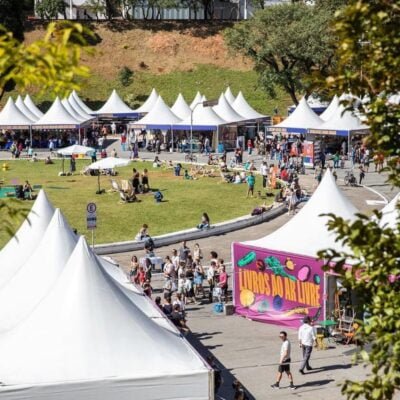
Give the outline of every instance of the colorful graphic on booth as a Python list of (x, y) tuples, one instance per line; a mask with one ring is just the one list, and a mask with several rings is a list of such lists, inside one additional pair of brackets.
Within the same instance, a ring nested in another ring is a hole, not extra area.
[(292, 327), (298, 327), (305, 315), (318, 319), (322, 311), (323, 297), (323, 273), (322, 268), (323, 262), (313, 258), (248, 246), (234, 242), (233, 247), (234, 277), (234, 305), (237, 313), (252, 319)]

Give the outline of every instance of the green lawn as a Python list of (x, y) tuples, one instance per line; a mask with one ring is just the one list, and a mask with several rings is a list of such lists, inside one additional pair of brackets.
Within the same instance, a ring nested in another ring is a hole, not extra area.
[[(117, 180), (130, 178), (133, 165), (139, 171), (148, 168), (151, 187), (162, 190), (165, 202), (156, 204), (152, 195), (140, 195), (140, 203), (119, 204), (119, 193), (106, 193), (102, 195), (96, 195), (97, 177), (76, 175), (72, 176), (57, 177), (62, 165), (58, 159), (53, 165), (44, 165), (44, 161), (33, 163), (26, 160), (9, 161), (10, 170), (6, 171), (0, 170), (0, 179), (5, 181), (5, 185), (21, 183), (28, 179), (31, 184), (41, 184), (54, 205), (60, 208), (73, 228), (77, 229), (82, 234), (89, 234), (86, 228), (86, 204), (92, 201), (96, 202), (98, 213), (98, 227), (96, 231), (96, 243), (102, 243), (129, 240), (133, 239), (143, 223), (147, 223), (153, 236), (192, 227), (198, 224), (202, 213), (208, 212), (212, 224), (247, 214), (264, 200), (246, 197), (247, 188), (245, 184), (237, 185), (221, 183), (220, 175), (213, 178), (201, 178), (197, 180), (185, 180), (181, 177), (175, 177), (171, 170), (153, 169), (150, 163), (140, 162), (132, 163), (130, 167), (119, 168)], [(5, 230), (0, 229), (0, 248), (7, 242), (8, 238)], [(109, 177), (101, 177), (102, 188), (110, 189)], [(91, 162), (88, 160), (77, 160), (77, 171)], [(17, 201), (19, 207), (32, 206), (30, 201)], [(255, 190), (261, 190), (261, 178), (257, 176)], [(0, 221), (5, 219), (0, 210)], [(15, 223), (16, 229), (20, 221)]]

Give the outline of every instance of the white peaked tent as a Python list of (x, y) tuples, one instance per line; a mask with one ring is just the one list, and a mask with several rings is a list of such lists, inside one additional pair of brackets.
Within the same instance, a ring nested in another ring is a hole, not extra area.
[(59, 154), (65, 156), (70, 156), (74, 154), (79, 154), (86, 155), (95, 151), (95, 149), (94, 148), (75, 144), (61, 149), (56, 152)]
[(76, 91), (74, 89), (68, 98), (73, 98), (75, 101), (80, 107), (83, 110), (88, 114), (93, 114), (93, 110), (88, 107), (80, 98)]
[[(81, 122), (87, 121), (89, 119), (83, 117), (77, 112), (74, 109), (69, 102), (67, 98), (65, 98), (61, 100), (61, 102), (65, 109), (77, 120)], [(94, 117), (90, 117), (90, 119), (92, 118)]]
[(203, 97), (201, 93), (198, 90), (193, 100), (190, 105), (190, 108), (193, 110), (196, 105), (197, 104), (201, 102), (202, 102), (202, 97)]
[(382, 217), (379, 223), (380, 226), (388, 228), (395, 229), (397, 228), (398, 220), (400, 216), (400, 214), (398, 206), (400, 202), (400, 193), (398, 193), (391, 202), (390, 202), (381, 210), (382, 216)]
[(267, 129), (271, 131), (284, 131), (292, 133), (306, 133), (308, 129), (312, 128), (316, 128), (320, 126), (323, 122), (322, 120), (311, 108), (304, 97), (303, 97), (294, 111), (283, 121), (278, 124), (268, 128)]
[(15, 103), (16, 107), (27, 117), (31, 120), (33, 121), (37, 121), (39, 119), (25, 104), (21, 96), (19, 94)]
[(337, 95), (335, 95), (327, 108), (319, 117), (324, 121), (326, 121), (330, 119), (336, 112), (336, 111), (339, 106), (339, 99)]
[(345, 219), (353, 220), (358, 211), (339, 189), (336, 184), (331, 172), (327, 170), (320, 184), (314, 193), (311, 198), (297, 214), (283, 226), (272, 233), (260, 239), (244, 242), (246, 244), (271, 250), (276, 250), (301, 255), (309, 256), (315, 258), (318, 251), (323, 249), (332, 248), (339, 251), (344, 249), (341, 243), (336, 242), (334, 233), (328, 231), (327, 224), (329, 217), (320, 215), (323, 214), (332, 213)]
[(164, 101), (161, 96), (159, 96), (154, 106), (144, 117), (137, 121), (132, 124), (133, 126), (138, 125), (145, 125), (149, 129), (170, 129), (172, 125), (180, 122), (182, 120), (174, 114)]
[(222, 93), (219, 98), (218, 103), (217, 105), (213, 107), (213, 109), (217, 114), (219, 116), (226, 121), (230, 123), (233, 122), (243, 121), (245, 118), (239, 114), (235, 111), (227, 100), (224, 94)]
[(141, 114), (147, 113), (151, 111), (151, 110), (154, 106), (159, 96), (156, 90), (153, 88), (149, 96), (146, 100), (140, 107), (135, 110), (136, 113)]
[(309, 133), (323, 133), (334, 134), (340, 136), (348, 136), (351, 132), (358, 133), (368, 133), (368, 126), (363, 124), (361, 120), (350, 111), (345, 109), (344, 105), (339, 105), (337, 108), (335, 113), (326, 121), (322, 123), (318, 126), (310, 127)]
[(116, 285), (114, 281), (101, 269), (96, 257), (87, 245), (84, 238), (80, 238), (69, 260), (52, 290), (28, 318), (1, 338), (0, 351), (2, 355), (0, 395), (2, 399), (21, 399), (25, 398), (47, 400), (56, 398), (60, 400), (87, 400), (92, 399), (113, 400), (139, 399), (144, 400), (167, 399), (208, 399), (211, 395), (211, 373), (203, 361), (180, 335), (161, 328), (139, 310)]
[(69, 103), (76, 113), (80, 114), (79, 115), (87, 120), (93, 118), (93, 116), (87, 113), (79, 104), (76, 100), (75, 97), (70, 94), (69, 98), (68, 96), (68, 101)]
[(44, 115), (34, 103), (28, 93), (25, 97), (24, 102), (24, 103), (27, 107), (37, 118), (38, 119), (42, 117)]
[(34, 122), (27, 117), (15, 104), (12, 98), (9, 97), (6, 104), (0, 113), (0, 128), (29, 129)]
[(185, 100), (182, 94), (180, 92), (174, 104), (171, 108), (171, 111), (182, 120), (191, 115), (191, 109)]
[(233, 109), (240, 115), (249, 120), (265, 118), (265, 115), (263, 115), (254, 110), (248, 103), (245, 99), (241, 91), (240, 91), (232, 105)]
[(204, 95), (202, 95), (201, 99), (201, 103), (207, 101), (207, 97)]
[(6, 285), (0, 291), (0, 333), (11, 329), (27, 317), (32, 311), (50, 291), (64, 267), (70, 256), (77, 242), (77, 238), (63, 216), (59, 209), (56, 209), (48, 226), (39, 243), (29, 258)]
[(58, 97), (57, 97), (49, 109), (38, 121), (34, 123), (33, 127), (40, 129), (43, 128), (74, 129), (86, 124), (88, 122), (83, 122), (78, 120), (71, 115), (65, 108)]
[(232, 92), (229, 86), (228, 86), (224, 94), (226, 99), (231, 106), (234, 102), (235, 101), (235, 97)]
[(54, 213), (54, 208), (48, 200), (44, 191), (40, 190), (37, 198), (31, 210), (26, 219), (13, 237), (0, 251), (0, 290), (11, 279), (30, 257), (40, 242)]
[(105, 104), (98, 110), (93, 113), (97, 115), (118, 116), (132, 116), (137, 115), (137, 112), (133, 110), (122, 100), (118, 94), (115, 89), (114, 89)]
[(210, 107), (205, 107), (202, 105), (198, 105), (194, 110), (192, 114), (192, 120), (190, 116), (181, 122), (173, 126), (173, 129), (178, 130), (190, 130), (192, 125), (194, 130), (212, 131), (217, 129), (219, 125), (224, 125), (228, 123), (217, 115), (214, 110)]

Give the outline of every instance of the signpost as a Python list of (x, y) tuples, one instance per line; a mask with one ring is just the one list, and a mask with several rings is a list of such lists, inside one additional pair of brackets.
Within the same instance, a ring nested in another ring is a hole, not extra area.
[(97, 208), (95, 203), (92, 202), (87, 204), (87, 214), (86, 212), (87, 228), (89, 230), (91, 230), (92, 234), (92, 247), (94, 247), (94, 230), (96, 229), (97, 225)]

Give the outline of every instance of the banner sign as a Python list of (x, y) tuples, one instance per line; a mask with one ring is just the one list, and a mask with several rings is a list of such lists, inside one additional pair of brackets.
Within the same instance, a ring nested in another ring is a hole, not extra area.
[(88, 230), (95, 229), (97, 226), (97, 214), (96, 212), (97, 208), (95, 203), (88, 203), (87, 206), (86, 221), (87, 219), (87, 228)]
[(249, 246), (238, 243), (233, 243), (234, 285), (234, 302), (236, 313), (255, 320), (291, 327), (299, 327), (305, 315), (318, 319), (322, 315), (324, 275), (322, 268), (323, 262), (309, 257), (296, 255)]
[(303, 162), (306, 167), (314, 167), (314, 146), (313, 142), (309, 141), (304, 141), (303, 144)]

